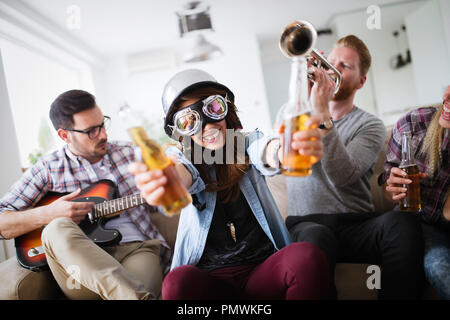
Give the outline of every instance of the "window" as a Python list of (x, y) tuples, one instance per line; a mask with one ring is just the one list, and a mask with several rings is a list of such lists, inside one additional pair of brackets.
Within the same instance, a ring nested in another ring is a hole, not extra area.
[(83, 89), (94, 93), (90, 74), (84, 70), (72, 67), (65, 63), (43, 55), (32, 49), (25, 48), (6, 40), (0, 39), (0, 46), (2, 54), (9, 96), (19, 148), (21, 163), (23, 168), (29, 167), (33, 162), (33, 157), (40, 153), (46, 153), (64, 144), (57, 135), (49, 118), (49, 109), (52, 102), (62, 92), (72, 89)]
[(165, 83), (175, 72), (173, 68), (169, 68), (165, 69), (155, 70), (151, 72), (132, 73), (129, 77), (126, 88), (127, 101), (134, 110), (138, 114), (144, 119), (143, 124), (144, 128), (149, 136), (156, 141), (161, 144), (167, 143), (171, 141), (165, 133), (163, 124), (164, 114), (161, 102), (161, 95), (163, 91)]

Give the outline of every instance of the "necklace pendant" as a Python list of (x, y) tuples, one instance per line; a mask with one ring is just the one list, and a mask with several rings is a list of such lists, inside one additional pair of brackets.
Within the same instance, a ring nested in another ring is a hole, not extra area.
[(236, 236), (236, 232), (234, 224), (235, 223), (229, 222), (227, 224), (228, 228), (229, 226), (231, 236), (234, 242), (236, 243), (237, 241)]

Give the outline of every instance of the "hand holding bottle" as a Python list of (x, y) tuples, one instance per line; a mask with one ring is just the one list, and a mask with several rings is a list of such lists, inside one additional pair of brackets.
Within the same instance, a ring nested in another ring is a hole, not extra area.
[[(174, 163), (170, 158), (166, 156), (163, 150), (159, 144), (148, 137), (137, 116), (133, 113), (128, 105), (123, 105), (119, 112), (120, 116), (127, 126), (129, 134), (133, 141), (140, 149), (140, 153), (143, 163), (131, 165), (130, 172), (137, 174), (141, 174), (136, 182), (137, 186), (143, 193), (144, 198), (150, 205), (160, 205), (166, 214), (170, 216), (180, 213), (181, 209), (185, 207), (191, 202), (191, 198), (177, 173)], [(147, 173), (143, 172), (144, 168), (142, 165), (149, 171)]]
[(167, 182), (167, 177), (164, 175), (162, 170), (148, 170), (146, 165), (142, 163), (138, 162), (134, 162), (129, 165), (129, 169), (131, 173), (135, 176), (135, 183), (141, 194), (148, 204), (154, 206), (160, 206), (162, 203), (165, 191), (165, 186)]
[[(401, 132), (401, 143), (402, 147), (401, 152), (401, 161), (398, 168), (392, 168), (390, 174), (390, 180), (386, 181), (390, 189), (386, 188), (388, 192), (394, 188), (396, 193), (393, 197), (393, 200), (399, 200), (399, 208), (401, 211), (418, 212), (421, 210), (421, 203), (420, 184), (421, 174), (414, 158), (414, 149), (412, 143), (412, 134), (408, 131)], [(401, 187), (394, 185), (397, 183), (403, 181)], [(393, 183), (394, 187), (389, 186)], [(400, 176), (401, 178), (394, 176), (396, 175)]]
[[(413, 181), (407, 178), (408, 174), (400, 168), (394, 167), (390, 170), (390, 175), (386, 183), (386, 191), (392, 195), (392, 200), (398, 201), (406, 197), (407, 188), (403, 187), (405, 185), (409, 185)], [(420, 179), (424, 179), (429, 176), (425, 173), (420, 172)]]

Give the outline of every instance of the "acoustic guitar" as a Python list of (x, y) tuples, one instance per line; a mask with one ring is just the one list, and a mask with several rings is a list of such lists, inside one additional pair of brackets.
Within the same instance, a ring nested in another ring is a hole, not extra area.
[[(122, 236), (118, 230), (112, 229), (108, 230), (104, 228), (107, 219), (119, 215), (122, 211), (133, 208), (145, 203), (145, 201), (140, 194), (136, 194), (114, 199), (118, 193), (117, 189), (114, 183), (108, 180), (102, 180), (82, 190), (78, 196), (70, 201), (91, 202), (95, 203), (92, 212), (88, 213), (85, 219), (80, 222), (79, 226), (90, 239), (99, 246), (106, 246), (120, 242)], [(21, 236), (15, 238), (15, 244), (17, 257), (20, 265), (33, 271), (41, 271), (47, 269), (47, 263), (41, 240), (41, 236), (43, 228), (39, 228)], [(49, 192), (39, 202), (36, 206), (44, 206), (50, 204), (66, 194)]]

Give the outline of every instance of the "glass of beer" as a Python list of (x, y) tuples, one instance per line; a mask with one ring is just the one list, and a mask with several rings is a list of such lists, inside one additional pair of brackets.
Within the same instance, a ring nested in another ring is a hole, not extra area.
[(300, 57), (292, 61), (291, 68), (291, 73), (289, 85), (289, 100), (279, 111), (277, 117), (278, 132), (280, 136), (280, 140), (282, 148), (281, 170), (282, 174), (289, 176), (309, 176), (312, 172), (312, 166), (317, 160), (315, 157), (302, 155), (299, 151), (292, 148), (293, 134), (298, 131), (309, 129), (306, 124), (312, 113), (312, 108), (309, 100), (308, 91), (307, 66), (306, 58)]
[(312, 166), (316, 161), (315, 157), (311, 156), (301, 155), (298, 150), (293, 149), (291, 145), (293, 141), (292, 136), (295, 132), (307, 129), (308, 127), (304, 124), (310, 117), (310, 113), (308, 112), (302, 114), (296, 115), (284, 120), (279, 130), (282, 148), (281, 173), (288, 176), (309, 176), (312, 172)]
[(415, 162), (414, 154), (412, 146), (411, 136), (411, 132), (402, 132), (402, 159), (399, 168), (403, 170), (407, 175), (403, 178), (409, 179), (413, 182), (409, 184), (404, 184), (402, 187), (407, 189), (405, 198), (399, 200), (399, 209), (403, 211), (418, 212), (421, 210), (420, 182), (420, 172), (418, 167)]

